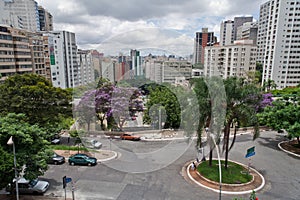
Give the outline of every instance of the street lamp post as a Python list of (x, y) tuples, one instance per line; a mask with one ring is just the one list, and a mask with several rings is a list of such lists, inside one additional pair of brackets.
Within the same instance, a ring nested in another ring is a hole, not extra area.
[(220, 158), (219, 149), (216, 143), (215, 139), (215, 135), (211, 135), (211, 137), (213, 141), (216, 148), (218, 158), (219, 170), (219, 200), (221, 200), (222, 182), (222, 178), (221, 169), (221, 163)]
[[(203, 154), (202, 161), (206, 161), (204, 149), (203, 145), (202, 147), (203, 151), (202, 152)], [(206, 139), (208, 137), (208, 133), (209, 129), (207, 126), (205, 129), (206, 135)]]
[(7, 143), (8, 145), (12, 145), (13, 147), (14, 163), (15, 178), (16, 180), (16, 196), (17, 200), (19, 200), (19, 196), (18, 181), (17, 166), (16, 161), (15, 146), (13, 141), (13, 137), (11, 136)]

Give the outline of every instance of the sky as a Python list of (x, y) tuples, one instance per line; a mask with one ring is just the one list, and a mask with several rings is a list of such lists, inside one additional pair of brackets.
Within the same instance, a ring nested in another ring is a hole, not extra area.
[(196, 32), (201, 30), (206, 27), (215, 33), (219, 40), (220, 25), (222, 21), (232, 19), (236, 16), (252, 16), (258, 21), (259, 8), (261, 4), (268, 0), (150, 0), (122, 0), (118, 1), (104, 0), (36, 0), (39, 4), (49, 11), (53, 15), (54, 23), (54, 30), (64, 30), (76, 33), (76, 39), (79, 49), (96, 49), (102, 52), (106, 55), (118, 55), (118, 53), (129, 54), (130, 49), (137, 49), (144, 53), (152, 52), (177, 55), (184, 57), (193, 53), (193, 40)]

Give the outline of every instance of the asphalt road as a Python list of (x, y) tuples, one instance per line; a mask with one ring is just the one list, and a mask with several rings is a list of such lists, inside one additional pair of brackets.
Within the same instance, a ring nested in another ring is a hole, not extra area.
[[(74, 185), (74, 191), (75, 199), (86, 200), (158, 200), (162, 199), (171, 200), (210, 199), (214, 200), (218, 199), (219, 194), (202, 188), (186, 180), (182, 175), (182, 168), (185, 163), (196, 158), (198, 154), (194, 146), (194, 143), (190, 144), (179, 140), (171, 142), (166, 141), (150, 142), (137, 141), (139, 142), (117, 140), (112, 142), (112, 149), (121, 152), (118, 159), (99, 164), (93, 167), (79, 166), (69, 166), (67, 163), (62, 165), (52, 166), (43, 177), (50, 181), (51, 186), (45, 195), (64, 196), (64, 191), (62, 187), (62, 177), (65, 175), (72, 178)], [(256, 155), (251, 158), (251, 166), (263, 174), (266, 180), (266, 184), (264, 188), (256, 194), (260, 199), (267, 200), (298, 200), (300, 195), (300, 159), (288, 155), (278, 149), (277, 143), (284, 138), (275, 132), (262, 132), (261, 137), (253, 142), (250, 135), (243, 135), (238, 137), (235, 145), (229, 155), (230, 159), (246, 164), (249, 160), (244, 157), (248, 148), (255, 146)], [(222, 195), (222, 199), (227, 200), (231, 200), (235, 197), (247, 197), (250, 195)], [(67, 197), (72, 197), (72, 185), (70, 182), (67, 187)], [(151, 165), (151, 161), (156, 164), (151, 169), (146, 166)], [(141, 166), (147, 168), (144, 172), (140, 171)], [(130, 171), (127, 166), (132, 166), (135, 170)], [(161, 160), (165, 161), (162, 165), (158, 165)], [(209, 149), (204, 149), (207, 154)]]

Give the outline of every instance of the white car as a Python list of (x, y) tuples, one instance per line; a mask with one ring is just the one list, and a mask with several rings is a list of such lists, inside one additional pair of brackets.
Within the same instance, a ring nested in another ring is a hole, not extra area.
[[(18, 183), (18, 189), (20, 194), (42, 194), (46, 192), (49, 187), (49, 182), (36, 179), (30, 181), (25, 179), (26, 178), (19, 178)], [(13, 183), (8, 185), (6, 189), (7, 192), (15, 193), (15, 185), (16, 187), (15, 180), (14, 179)]]
[(84, 142), (84, 145), (88, 148), (100, 149), (102, 147), (102, 143), (101, 143), (98, 141), (94, 139), (90, 139), (92, 140), (88, 140)]

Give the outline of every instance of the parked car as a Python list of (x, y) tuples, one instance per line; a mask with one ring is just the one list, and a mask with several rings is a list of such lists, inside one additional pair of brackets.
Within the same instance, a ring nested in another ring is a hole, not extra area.
[(137, 141), (141, 139), (140, 136), (129, 134), (125, 133), (123, 134), (119, 137), (123, 140), (130, 140)]
[(60, 144), (60, 139), (53, 139), (51, 142), (51, 144)]
[(97, 163), (97, 159), (93, 157), (91, 157), (85, 154), (76, 154), (71, 156), (70, 156), (68, 160), (69, 164), (72, 165), (86, 165), (90, 166), (98, 164)]
[(84, 142), (83, 142), (85, 146), (85, 147), (90, 148), (100, 149), (102, 147), (102, 143), (101, 143), (98, 141), (94, 139), (90, 139), (92, 140), (88, 140)]
[(55, 153), (53, 153), (53, 154), (49, 159), (47, 163), (50, 164), (55, 164), (55, 165), (59, 164), (63, 164), (65, 161), (65, 157), (57, 154)]
[[(49, 187), (49, 182), (36, 179), (30, 181), (25, 179), (26, 178), (20, 178), (18, 181), (18, 190), (20, 194), (42, 194), (46, 192)], [(6, 191), (11, 193), (15, 193), (15, 184), (16, 186), (15, 181), (17, 180), (14, 180), (13, 183), (8, 184), (7, 188), (6, 186)]]

